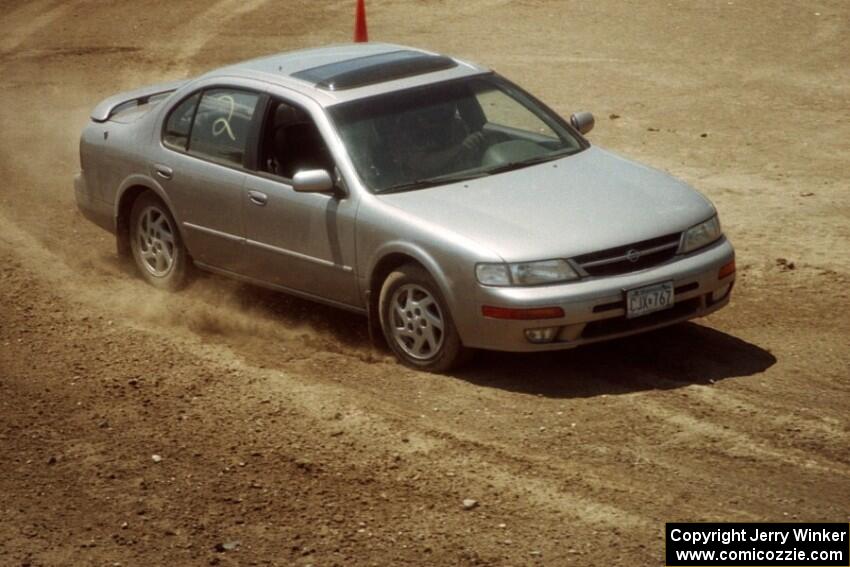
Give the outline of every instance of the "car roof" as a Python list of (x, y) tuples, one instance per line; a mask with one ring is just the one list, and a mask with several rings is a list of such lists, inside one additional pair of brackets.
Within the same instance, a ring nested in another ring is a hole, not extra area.
[(352, 43), (281, 53), (243, 62), (212, 71), (205, 77), (232, 76), (261, 80), (306, 94), (324, 106), (421, 85), (490, 72), (485, 68), (462, 60), (415, 48), (385, 43)]

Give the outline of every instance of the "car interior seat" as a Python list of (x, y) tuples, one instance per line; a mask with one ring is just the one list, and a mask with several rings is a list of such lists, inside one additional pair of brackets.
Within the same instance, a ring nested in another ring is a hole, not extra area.
[(286, 178), (292, 178), (297, 171), (312, 169), (324, 169), (333, 173), (333, 161), (321, 135), (309, 115), (297, 108), (282, 103), (276, 108), (272, 122), (271, 134), (267, 140), (269, 150), (266, 155), (267, 169), (271, 172)]
[(323, 169), (333, 173), (333, 161), (317, 126), (306, 116), (306, 120), (285, 126), (283, 137), (286, 157), (284, 161), (284, 176), (291, 177), (297, 172), (302, 170)]
[(266, 169), (271, 172), (280, 175), (284, 175), (282, 169), (287, 160), (286, 127), (297, 120), (297, 110), (291, 106), (281, 103), (276, 107), (271, 123), (268, 136), (266, 139), (266, 146), (268, 149), (265, 153)]

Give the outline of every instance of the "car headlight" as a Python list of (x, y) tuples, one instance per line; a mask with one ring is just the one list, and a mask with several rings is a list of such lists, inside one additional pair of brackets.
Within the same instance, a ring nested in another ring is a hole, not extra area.
[(578, 275), (565, 260), (551, 260), (506, 264), (477, 264), (476, 269), (476, 276), (479, 282), (485, 285), (498, 286), (527, 286), (563, 282), (578, 279)]
[(716, 215), (706, 221), (690, 228), (686, 231), (681, 251), (683, 253), (687, 253), (705, 246), (717, 240), (722, 236), (722, 232), (718, 216)]

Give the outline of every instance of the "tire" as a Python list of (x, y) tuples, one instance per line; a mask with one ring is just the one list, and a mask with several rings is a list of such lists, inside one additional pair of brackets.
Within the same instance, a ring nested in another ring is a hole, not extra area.
[(382, 285), (379, 302), (379, 310), (382, 331), (389, 347), (400, 361), (410, 367), (428, 372), (443, 373), (460, 365), (470, 359), (471, 351), (463, 346), (453, 322), (452, 316), (438, 287), (431, 276), (419, 265), (407, 264), (390, 273)]
[(190, 267), (190, 261), (175, 220), (168, 208), (154, 193), (146, 192), (139, 196), (133, 205), (130, 217), (130, 246), (136, 266), (142, 278), (155, 287), (170, 291), (178, 290), (187, 284)]

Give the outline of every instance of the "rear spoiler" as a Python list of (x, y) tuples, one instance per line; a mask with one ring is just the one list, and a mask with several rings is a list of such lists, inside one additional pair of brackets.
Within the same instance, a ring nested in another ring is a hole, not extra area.
[(162, 84), (152, 85), (121, 93), (112, 96), (100, 102), (94, 109), (91, 114), (91, 119), (96, 122), (105, 122), (114, 114), (119, 107), (129, 104), (142, 105), (147, 103), (152, 97), (169, 93), (175, 91), (186, 83), (186, 79)]

